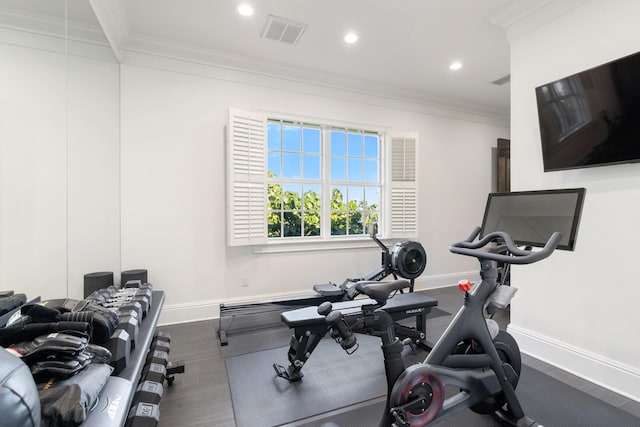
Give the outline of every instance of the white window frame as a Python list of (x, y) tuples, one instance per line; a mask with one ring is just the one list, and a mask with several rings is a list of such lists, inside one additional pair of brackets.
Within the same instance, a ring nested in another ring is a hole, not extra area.
[[(321, 150), (323, 180), (319, 181), (322, 186), (322, 227), (321, 236), (307, 237), (267, 238), (267, 178), (266, 174), (267, 156), (267, 118), (306, 122), (298, 117), (290, 119), (281, 114), (275, 115), (230, 108), (227, 134), (227, 245), (232, 246), (254, 245), (254, 252), (264, 252), (342, 248), (353, 246), (370, 245), (367, 235), (330, 235), (330, 208), (325, 201), (330, 190), (329, 171), (329, 155), (326, 150), (328, 134), (324, 133)], [(384, 132), (380, 137), (380, 166), (379, 237), (384, 238), (418, 238), (418, 170), (417, 166), (418, 134), (414, 132)], [(341, 123), (326, 123), (326, 128), (357, 128), (362, 126), (345, 126)], [(316, 119), (306, 121), (317, 123)]]

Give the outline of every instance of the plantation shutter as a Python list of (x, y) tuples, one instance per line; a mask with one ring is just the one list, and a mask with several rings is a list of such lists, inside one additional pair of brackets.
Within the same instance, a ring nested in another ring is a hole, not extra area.
[(227, 141), (227, 241), (229, 246), (236, 246), (262, 244), (267, 243), (266, 206), (267, 191), (266, 174), (266, 117), (261, 114), (230, 108)]
[(418, 133), (388, 133), (388, 139), (389, 143), (390, 167), (388, 191), (388, 201), (389, 215), (388, 222), (389, 238), (414, 238), (418, 236), (417, 163)]

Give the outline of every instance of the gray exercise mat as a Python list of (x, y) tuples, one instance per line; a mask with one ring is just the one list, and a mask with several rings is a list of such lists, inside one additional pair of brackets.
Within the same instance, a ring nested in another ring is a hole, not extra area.
[[(528, 416), (547, 427), (640, 427), (640, 419), (620, 409), (530, 367), (523, 365), (517, 394)], [(386, 401), (380, 398), (366, 404), (356, 405), (350, 408), (342, 408), (329, 413), (289, 423), (285, 427), (364, 427), (377, 426)], [(479, 415), (469, 410), (431, 425), (441, 427), (459, 427), (463, 426), (484, 427), (498, 427), (503, 426), (490, 415)]]
[[(271, 328), (259, 331), (240, 333), (228, 336), (228, 345), (219, 347), (221, 358), (227, 358), (255, 352), (279, 348), (289, 345), (293, 331), (283, 324), (283, 326)], [(282, 351), (286, 358), (287, 349)]]
[[(349, 357), (332, 339), (323, 339), (303, 370), (305, 376), (301, 382), (291, 383), (276, 376), (271, 365), (275, 362), (286, 365), (286, 348), (279, 348), (227, 358), (226, 363), (237, 427), (292, 426), (319, 427), (333, 421), (333, 426), (352, 427), (376, 425), (385, 401), (381, 398), (386, 394), (386, 384), (379, 338), (357, 334), (361, 348)], [(570, 426), (599, 427), (640, 427), (640, 419), (620, 409), (530, 367), (523, 365), (517, 393), (527, 414), (546, 427)], [(436, 424), (445, 427), (469, 426), (480, 427), (500, 426), (491, 416), (480, 416), (469, 410)]]
[(283, 347), (231, 357), (225, 359), (237, 427), (275, 426), (362, 402), (385, 395), (386, 385), (382, 355), (379, 338), (365, 335), (358, 335), (359, 348), (353, 355), (347, 355), (344, 350), (330, 338), (326, 338), (321, 341), (303, 369), (304, 377), (300, 382), (291, 383), (284, 379), (277, 377), (271, 365), (275, 362), (287, 366), (287, 348)]

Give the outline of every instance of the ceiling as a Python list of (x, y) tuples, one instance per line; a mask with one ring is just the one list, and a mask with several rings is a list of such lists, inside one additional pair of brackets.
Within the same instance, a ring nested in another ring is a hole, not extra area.
[[(102, 27), (118, 58), (125, 63), (129, 52), (141, 51), (196, 60), (209, 64), (341, 88), (506, 118), (509, 113), (509, 84), (497, 85), (491, 82), (509, 75), (509, 46), (505, 29), (490, 22), (515, 0), (179, 0), (67, 0), (67, 16), (71, 25)], [(64, 0), (0, 0), (0, 9), (58, 19), (64, 19)], [(293, 45), (260, 37), (270, 14), (308, 25), (297, 44)], [(243, 17), (236, 10), (242, 1), (252, 4), (256, 10), (253, 16)], [(348, 30), (357, 32), (359, 40), (350, 46), (342, 38)], [(448, 69), (453, 60), (462, 61), (463, 67), (455, 72)], [(528, 3), (545, 3), (549, 0), (528, 0)]]
[[(509, 47), (504, 30), (487, 22), (486, 18), (510, 0), (273, 0), (127, 0), (124, 5), (128, 26), (127, 42), (133, 47), (149, 38), (212, 53), (217, 61), (239, 67), (313, 81), (318, 80), (367, 91), (431, 102), (474, 107), (490, 112), (507, 113), (509, 108), (509, 86), (497, 86), (489, 83), (509, 74)], [(260, 38), (269, 14), (308, 25), (296, 46)], [(241, 1), (252, 2), (256, 12), (249, 18), (241, 16), (236, 10)], [(352, 46), (344, 42), (343, 37), (348, 30), (356, 31), (360, 39)], [(455, 60), (463, 61), (464, 67), (455, 73), (449, 70), (449, 64)]]

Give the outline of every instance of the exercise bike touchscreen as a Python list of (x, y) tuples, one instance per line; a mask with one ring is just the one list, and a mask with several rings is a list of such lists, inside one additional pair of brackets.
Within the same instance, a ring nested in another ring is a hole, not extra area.
[(553, 233), (557, 231), (561, 232), (563, 236), (557, 249), (574, 250), (578, 228), (585, 192), (584, 188), (498, 193), (489, 193), (480, 234), (480, 238), (495, 231), (503, 231), (510, 235), (517, 245), (543, 247)]

